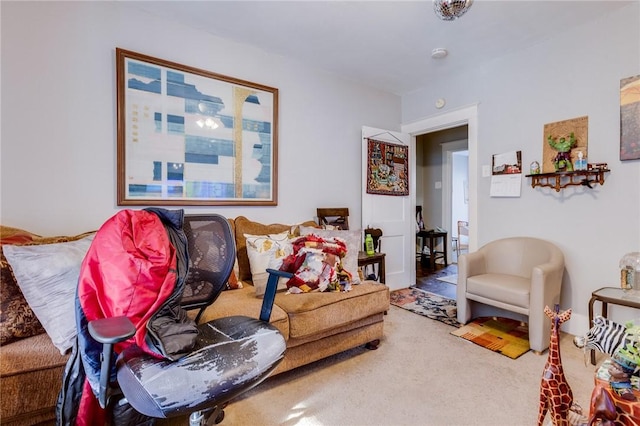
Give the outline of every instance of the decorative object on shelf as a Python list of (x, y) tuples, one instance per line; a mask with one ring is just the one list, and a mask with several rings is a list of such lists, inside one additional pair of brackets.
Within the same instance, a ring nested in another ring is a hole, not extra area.
[(408, 166), (408, 147), (403, 145), (394, 144), (380, 141), (368, 138), (367, 142), (368, 146), (367, 171), (367, 188), (366, 192), (370, 194), (389, 195), (398, 195), (402, 196), (409, 195)]
[(563, 171), (574, 171), (571, 159), (571, 149), (576, 146), (576, 141), (574, 133), (572, 131), (568, 138), (563, 137), (553, 138), (550, 134), (547, 138), (548, 143), (557, 153), (553, 160), (554, 167), (556, 172)]
[(621, 79), (620, 84), (620, 160), (635, 160), (640, 159), (640, 75), (637, 76)]
[(640, 252), (631, 252), (624, 255), (619, 262), (619, 267), (621, 271), (621, 287), (626, 290), (635, 289), (640, 289)]
[(575, 163), (574, 169), (579, 171), (580, 170), (587, 170), (587, 161), (582, 152), (583, 151), (579, 151), (578, 154), (578, 158)]
[(563, 188), (570, 186), (575, 186), (579, 185), (593, 188), (594, 184), (604, 185), (604, 173), (611, 171), (606, 167), (606, 163), (602, 163), (605, 167), (594, 168), (590, 168), (588, 164), (588, 170), (573, 171), (569, 172), (556, 172), (525, 175), (532, 179), (531, 184), (532, 188), (538, 187), (548, 187), (553, 188), (558, 192)]
[(530, 165), (530, 174), (538, 174), (541, 172), (540, 167), (540, 165), (538, 161), (533, 161)]
[(577, 160), (577, 151), (582, 152), (584, 157), (588, 157), (587, 143), (588, 141), (588, 117), (584, 116), (557, 122), (544, 124), (543, 139), (543, 148), (542, 173), (573, 171), (573, 166)]
[(451, 21), (456, 19), (460, 17), (466, 13), (469, 9), (473, 3), (473, 0), (434, 0), (434, 11), (436, 15), (441, 19), (447, 21)]
[(278, 89), (234, 78), (117, 48), (116, 53), (117, 100), (117, 205), (277, 205), (277, 169)]

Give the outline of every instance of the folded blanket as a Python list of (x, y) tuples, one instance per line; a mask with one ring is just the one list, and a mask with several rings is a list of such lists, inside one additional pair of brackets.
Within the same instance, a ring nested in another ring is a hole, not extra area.
[(333, 291), (350, 290), (351, 274), (342, 267), (342, 260), (347, 254), (346, 242), (342, 239), (337, 237), (323, 238), (312, 233), (298, 238), (293, 241), (293, 253), (285, 258), (280, 269), (295, 274), (292, 278), (288, 280), (287, 287), (290, 293), (310, 292), (315, 290), (320, 291)]

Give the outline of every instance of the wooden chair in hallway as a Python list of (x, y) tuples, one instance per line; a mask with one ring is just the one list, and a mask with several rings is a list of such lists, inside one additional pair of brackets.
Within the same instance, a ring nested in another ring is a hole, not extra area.
[(457, 256), (460, 256), (462, 250), (468, 251), (469, 245), (468, 246), (469, 229), (469, 225), (467, 221), (457, 221), (458, 234), (457, 239), (455, 244)]

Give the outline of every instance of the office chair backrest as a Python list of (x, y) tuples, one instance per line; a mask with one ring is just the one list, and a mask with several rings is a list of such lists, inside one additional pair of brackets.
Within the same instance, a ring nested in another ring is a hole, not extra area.
[(206, 215), (185, 215), (183, 228), (187, 238), (189, 255), (189, 269), (184, 290), (181, 301), (181, 305), (185, 310), (201, 309), (196, 318), (197, 323), (205, 308), (213, 303), (224, 289), (231, 274), (235, 260), (236, 250), (234, 237), (229, 223), (223, 216), (214, 214)]
[(349, 214), (349, 208), (317, 208), (317, 213), (319, 225), (328, 225), (333, 226), (339, 229), (348, 230), (349, 228), (348, 218)]

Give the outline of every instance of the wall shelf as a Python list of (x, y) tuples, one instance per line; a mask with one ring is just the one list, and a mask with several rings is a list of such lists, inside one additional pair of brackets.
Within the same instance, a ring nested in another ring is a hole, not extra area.
[(532, 188), (538, 187), (547, 187), (554, 188), (558, 192), (563, 188), (570, 186), (585, 186), (592, 188), (593, 183), (603, 185), (605, 181), (604, 177), (604, 173), (611, 171), (607, 168), (594, 169), (566, 172), (558, 172), (535, 174), (530, 174), (525, 176), (531, 178), (531, 184)]

